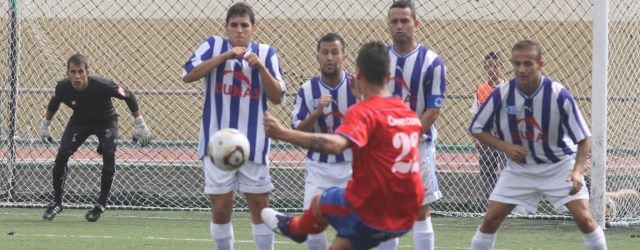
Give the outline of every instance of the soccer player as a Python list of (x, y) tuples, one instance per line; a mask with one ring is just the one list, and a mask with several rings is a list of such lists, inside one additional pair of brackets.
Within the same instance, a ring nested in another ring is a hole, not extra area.
[[(393, 95), (400, 96), (405, 104), (418, 115), (422, 123), (422, 134), (419, 147), (421, 152), (420, 165), (421, 177), (424, 185), (425, 195), (423, 207), (418, 214), (418, 218), (413, 228), (414, 248), (419, 249), (433, 249), (435, 239), (428, 204), (434, 202), (442, 197), (435, 174), (435, 143), (437, 136), (434, 124), (439, 116), (446, 89), (445, 77), (446, 69), (442, 59), (432, 50), (417, 42), (415, 35), (416, 30), (422, 25), (418, 19), (413, 2), (405, 0), (398, 0), (393, 3), (388, 12), (388, 27), (393, 42), (388, 48), (390, 60), (390, 79), (388, 86)], [(386, 242), (379, 247), (385, 250), (397, 248), (398, 239), (394, 239), (395, 242)]]
[(50, 127), (51, 121), (62, 102), (74, 111), (68, 122), (62, 136), (55, 160), (52, 173), (54, 194), (54, 200), (48, 206), (42, 216), (44, 220), (53, 220), (57, 214), (63, 211), (63, 190), (68, 171), (67, 161), (89, 136), (93, 135), (97, 136), (99, 143), (97, 152), (102, 155), (103, 161), (101, 176), (100, 194), (96, 204), (87, 212), (85, 217), (88, 222), (96, 222), (105, 210), (115, 171), (115, 162), (116, 140), (118, 136), (118, 115), (112, 103), (112, 97), (125, 101), (135, 121), (134, 132), (134, 140), (139, 142), (141, 146), (145, 146), (151, 141), (151, 134), (139, 111), (139, 107), (134, 94), (129, 90), (119, 86), (112, 80), (97, 76), (89, 76), (89, 64), (87, 58), (81, 54), (74, 54), (67, 61), (67, 77), (57, 82), (54, 96), (50, 99), (45, 116), (41, 123), (40, 136), (45, 142), (52, 142)]
[[(312, 78), (303, 84), (298, 91), (294, 106), (292, 118), (292, 128), (302, 131), (317, 133), (333, 133), (341, 124), (348, 107), (356, 103), (356, 99), (350, 89), (352, 82), (348, 73), (343, 70), (343, 64), (346, 57), (345, 50), (345, 44), (343, 38), (334, 33), (327, 33), (318, 40), (316, 59), (320, 66), (320, 75)], [(335, 155), (309, 150), (307, 156), (305, 178), (304, 210), (308, 210), (313, 196), (320, 193), (332, 186), (344, 188), (351, 176), (351, 166), (352, 156), (350, 148)], [(310, 234), (306, 242), (309, 250), (327, 250), (327, 238), (324, 232), (316, 234)]]
[(480, 108), (469, 128), (473, 136), (481, 142), (505, 153), (509, 158), (489, 199), (489, 206), (482, 223), (476, 232), (471, 242), (471, 249), (493, 249), (496, 238), (495, 233), (506, 216), (517, 206), (521, 206), (531, 211), (535, 211), (542, 195), (558, 210), (563, 206), (567, 207), (578, 227), (584, 234), (585, 249), (606, 249), (606, 241), (603, 231), (592, 218), (588, 202), (589, 195), (584, 183), (583, 175), (590, 147), (590, 132), (570, 92), (559, 83), (541, 74), (544, 64), (541, 46), (534, 41), (524, 40), (515, 44), (512, 48), (511, 62), (515, 78), (495, 90)]
[(332, 187), (312, 198), (311, 207), (300, 217), (293, 218), (269, 208), (262, 209), (263, 220), (271, 229), (292, 239), (297, 242), (304, 242), (309, 234), (315, 234), (323, 231), (330, 223), (337, 231), (337, 235), (330, 249), (368, 249), (374, 247), (383, 241), (402, 235), (411, 229), (424, 195), (418, 171), (418, 142), (421, 129), (421, 122), (413, 112), (404, 105), (400, 98), (391, 96), (386, 85), (389, 65), (388, 54), (384, 44), (377, 42), (369, 42), (362, 46), (356, 59), (356, 71), (353, 82), (352, 92), (363, 99), (349, 108), (344, 117), (343, 123), (336, 130), (334, 134), (304, 132), (285, 128), (277, 119), (267, 114), (264, 119), (266, 133), (273, 138), (289, 142), (314, 151), (329, 154), (338, 154), (350, 148), (353, 154), (352, 177), (345, 188)]
[[(273, 249), (274, 237), (273, 232), (265, 226), (260, 216), (261, 209), (268, 206), (268, 192), (273, 189), (268, 167), (269, 138), (263, 133), (263, 116), (268, 107), (267, 100), (274, 104), (280, 104), (284, 94), (285, 87), (275, 49), (269, 45), (252, 42), (252, 38), (257, 29), (254, 12), (248, 4), (240, 2), (229, 7), (224, 25), (227, 37), (212, 36), (207, 38), (195, 51), (183, 67), (182, 78), (184, 82), (189, 83), (204, 78), (205, 96), (198, 151), (204, 165), (204, 176), (205, 182), (204, 193), (208, 194), (212, 210), (212, 221), (210, 227), (211, 236), (217, 249), (224, 250), (233, 249), (233, 230), (231, 219), (234, 191), (244, 192), (251, 215), (253, 238), (257, 249)], [(206, 152), (207, 144), (211, 135), (217, 131), (225, 128), (235, 128), (247, 135), (251, 146), (248, 161), (236, 171), (228, 172), (214, 167)]]
[[(501, 54), (494, 52), (490, 52), (484, 57), (483, 66), (487, 77), (487, 81), (477, 85), (472, 104), (469, 110), (474, 116), (477, 113), (479, 108), (485, 101), (494, 89), (506, 82), (503, 78), (502, 73), (504, 69)], [(501, 169), (507, 157), (501, 152), (481, 143), (477, 143), (476, 148), (479, 153), (479, 158), (480, 174), (482, 182), (482, 191), (485, 199), (488, 198), (498, 178)]]

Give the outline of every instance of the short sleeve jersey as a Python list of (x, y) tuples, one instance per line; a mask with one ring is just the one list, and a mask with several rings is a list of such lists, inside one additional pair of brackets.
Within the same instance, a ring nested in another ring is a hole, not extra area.
[(423, 186), (418, 173), (419, 165), (418, 144), (421, 131), (421, 124), (416, 114), (405, 105), (399, 97), (374, 97), (352, 105), (345, 115), (344, 123), (335, 132), (344, 136), (352, 142), (353, 162), (353, 173), (352, 178), (348, 183), (344, 194), (364, 223), (372, 227), (388, 230), (406, 230), (412, 227), (424, 196)]

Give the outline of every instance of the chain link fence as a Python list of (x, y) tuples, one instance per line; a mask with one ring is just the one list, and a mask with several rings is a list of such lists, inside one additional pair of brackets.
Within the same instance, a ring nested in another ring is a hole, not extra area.
[[(208, 35), (225, 35), (223, 27), (226, 10), (234, 1), (208, 1), (198, 0), (20, 1), (0, 2), (0, 8), (10, 14), (0, 18), (0, 42), (5, 45), (17, 40), (17, 47), (2, 46), (0, 60), (2, 86), (0, 110), (1, 114), (0, 203), (4, 206), (41, 206), (50, 201), (52, 194), (50, 177), (57, 144), (45, 144), (38, 139), (39, 125), (56, 82), (65, 76), (65, 61), (71, 55), (78, 52), (89, 55), (90, 73), (105, 76), (131, 89), (137, 94), (144, 116), (154, 135), (154, 142), (148, 148), (140, 148), (130, 142), (134, 125), (124, 102), (115, 102), (120, 115), (120, 138), (116, 161), (118, 168), (109, 203), (111, 208), (208, 209), (208, 201), (202, 194), (201, 165), (196, 153), (196, 147), (203, 96), (203, 83), (184, 84), (180, 79), (180, 68), (196, 47)], [(588, 123), (593, 112), (609, 112), (609, 159), (607, 173), (607, 192), (622, 189), (638, 190), (640, 186), (640, 140), (638, 116), (640, 90), (636, 87), (639, 57), (640, 2), (628, 0), (611, 0), (609, 110), (591, 110), (592, 20), (593, 2), (573, 0), (555, 1), (493, 1), (416, 1), (417, 13), (422, 23), (417, 35), (419, 41), (433, 49), (442, 56), (448, 68), (447, 98), (437, 125), (439, 130), (437, 172), (444, 195), (433, 207), (437, 212), (449, 215), (479, 216), (486, 206), (474, 142), (466, 130), (472, 115), (469, 111), (476, 85), (486, 80), (482, 65), (484, 55), (491, 51), (500, 52), (508, 59), (510, 48), (516, 41), (527, 38), (539, 41), (545, 50), (545, 73), (566, 86), (575, 95)], [(318, 73), (315, 52), (316, 39), (328, 32), (336, 32), (345, 38), (348, 55), (347, 70), (353, 70), (353, 60), (360, 44), (372, 40), (389, 41), (385, 18), (391, 1), (348, 0), (344, 1), (320, 0), (259, 0), (249, 1), (257, 15), (256, 41), (273, 45), (278, 51), (287, 88), (287, 97), (283, 104), (271, 107), (271, 112), (288, 124), (297, 88), (305, 81)], [(271, 172), (276, 188), (271, 197), (272, 206), (286, 210), (299, 210), (302, 206), (305, 154), (301, 149), (287, 144), (272, 143)], [(70, 160), (70, 174), (67, 181), (65, 203), (69, 206), (86, 207), (98, 196), (101, 157), (95, 152), (97, 141), (91, 138)], [(638, 220), (638, 202), (630, 199), (616, 203), (616, 211), (609, 210), (609, 220)], [(62, 107), (52, 122), (53, 134), (60, 136), (72, 110)], [(543, 206), (536, 216), (559, 217), (547, 206)], [(235, 209), (245, 209), (243, 199), (237, 196)], [(505, 75), (510, 76), (510, 67), (506, 61)]]

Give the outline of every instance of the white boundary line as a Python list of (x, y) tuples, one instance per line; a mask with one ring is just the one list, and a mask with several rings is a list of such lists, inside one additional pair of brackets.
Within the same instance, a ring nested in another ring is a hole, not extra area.
[[(105, 235), (68, 235), (60, 234), (62, 235), (52, 234), (33, 234), (15, 233), (9, 237), (17, 237), (40, 238), (44, 237), (53, 238), (86, 238), (109, 239), (118, 239), (141, 240), (154, 240), (177, 241), (186, 241), (205, 242), (209, 242), (213, 241), (209, 238), (178, 238), (158, 237), (154, 236), (138, 237), (119, 236)], [(234, 240), (235, 243), (253, 243), (253, 241), (245, 240)], [(296, 244), (298, 243), (292, 242), (274, 241), (275, 244)]]

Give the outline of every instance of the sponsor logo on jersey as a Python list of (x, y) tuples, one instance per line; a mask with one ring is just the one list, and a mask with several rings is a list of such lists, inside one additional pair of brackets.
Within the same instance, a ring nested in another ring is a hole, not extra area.
[(407, 95), (408, 96), (404, 97), (403, 102), (410, 105), (416, 105), (417, 101), (417, 98), (411, 95), (411, 92), (409, 87), (403, 77), (399, 77), (395, 76), (397, 77), (391, 77), (389, 78), (389, 82), (393, 80), (394, 84), (401, 87)]
[(240, 71), (230, 70), (224, 70), (223, 73), (224, 75), (231, 74), (232, 74), (234, 80), (238, 80), (241, 84), (246, 86), (247, 87), (251, 88), (251, 83), (250, 78), (245, 75), (244, 72)]
[[(539, 124), (534, 117), (528, 116), (517, 120), (517, 126), (519, 130), (517, 135), (512, 135), (512, 137), (519, 137), (526, 140), (535, 142), (542, 141), (548, 141), (548, 132), (542, 131), (542, 127)], [(532, 131), (527, 131), (527, 125), (531, 126)]]
[(229, 95), (235, 97), (239, 97), (243, 98), (248, 97), (252, 99), (259, 99), (261, 94), (261, 89), (259, 88), (252, 87), (250, 79), (241, 71), (228, 70), (224, 70), (223, 75), (232, 74), (234, 80), (238, 80), (241, 84), (241, 86), (235, 86), (230, 84), (218, 83), (215, 86), (215, 93), (220, 94)]

